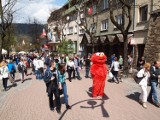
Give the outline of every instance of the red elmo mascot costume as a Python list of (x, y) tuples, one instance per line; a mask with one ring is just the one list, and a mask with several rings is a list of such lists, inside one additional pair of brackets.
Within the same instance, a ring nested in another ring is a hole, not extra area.
[(93, 63), (91, 67), (90, 72), (92, 76), (93, 81), (92, 94), (93, 97), (102, 96), (104, 96), (104, 92), (105, 82), (107, 75), (106, 77), (107, 73), (107, 68), (105, 62), (106, 62), (106, 58), (107, 58), (104, 53), (100, 52), (101, 53), (96, 53), (92, 55), (91, 59), (92, 63)]

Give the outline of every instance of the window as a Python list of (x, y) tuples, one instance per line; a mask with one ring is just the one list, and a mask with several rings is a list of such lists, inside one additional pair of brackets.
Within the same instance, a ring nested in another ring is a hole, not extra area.
[(140, 21), (138, 22), (147, 21), (148, 13), (148, 5), (145, 6), (139, 8), (141, 9), (139, 9), (140, 15)]
[(122, 15), (117, 15), (115, 18), (117, 23), (120, 25), (122, 25)]
[(108, 5), (108, 0), (103, 0), (103, 4), (101, 5), (103, 5), (103, 9), (107, 9), (109, 4)]
[(95, 32), (96, 30), (96, 23), (92, 23), (94, 24), (91, 24), (90, 28), (90, 32)]
[(104, 20), (101, 22), (101, 31), (106, 30), (108, 30), (108, 19)]
[[(122, 25), (122, 15), (119, 15), (115, 16), (115, 18), (116, 22), (120, 25)], [(115, 26), (114, 24), (114, 28), (118, 28)]]
[(73, 27), (69, 27), (69, 34), (72, 34), (73, 32)]

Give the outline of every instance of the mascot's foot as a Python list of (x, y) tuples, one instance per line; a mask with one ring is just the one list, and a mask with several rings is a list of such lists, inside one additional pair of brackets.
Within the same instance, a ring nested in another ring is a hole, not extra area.
[(97, 97), (97, 95), (92, 95), (92, 97)]

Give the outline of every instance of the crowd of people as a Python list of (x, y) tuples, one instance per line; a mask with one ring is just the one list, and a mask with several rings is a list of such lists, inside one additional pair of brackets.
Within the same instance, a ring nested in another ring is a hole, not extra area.
[[(11, 55), (9, 59), (10, 60), (3, 60), (0, 64), (0, 79), (2, 79), (4, 90), (5, 91), (9, 90), (8, 89), (7, 85), (8, 79), (16, 87), (15, 76), (16, 71), (18, 71), (21, 78), (21, 80), (22, 84), (25, 80), (25, 76), (27, 76), (33, 74), (35, 75), (37, 80), (44, 80), (44, 82), (46, 86), (46, 91), (48, 95), (49, 99), (49, 106), (51, 111), (53, 111), (56, 106), (56, 109), (57, 113), (61, 113), (61, 107), (60, 96), (63, 92), (64, 97), (64, 101), (66, 106), (66, 109), (71, 109), (71, 106), (69, 105), (67, 93), (66, 74), (65, 75), (66, 71), (68, 74), (68, 78), (69, 82), (72, 82), (72, 80), (77, 78), (79, 80), (83, 79), (82, 78), (80, 72), (81, 69), (83, 69), (83, 64), (85, 67), (85, 78), (90, 78), (92, 77), (90, 73), (90, 68), (92, 64), (91, 61), (91, 54), (89, 54), (86, 58), (82, 57), (79, 56), (75, 54), (70, 57), (66, 54), (67, 55), (61, 55), (57, 54), (52, 57), (50, 55), (46, 54), (41, 54), (43, 55)], [(146, 102), (148, 101), (154, 104), (158, 107), (160, 107), (159, 100), (158, 102), (157, 92), (158, 78), (160, 74), (160, 61), (156, 61), (152, 66), (148, 63), (146, 63), (144, 57), (140, 57), (142, 59), (138, 60), (137, 69), (139, 71), (136, 76), (142, 78), (141, 82), (139, 84), (142, 90), (141, 94), (139, 98), (139, 102), (141, 103), (144, 108), (147, 108)], [(110, 58), (110, 63), (108, 66), (110, 67), (110, 71), (113, 75), (111, 82), (114, 82), (118, 84), (122, 81), (120, 77), (119, 78), (120, 71), (124, 70), (123, 69), (123, 65), (124, 61), (122, 56), (116, 57), (114, 53)], [(133, 63), (133, 59), (129, 54), (128, 59), (128, 65), (130, 71), (132, 68)], [(151, 89), (151, 90), (147, 99), (147, 86), (148, 80), (150, 77)], [(53, 93), (55, 97), (56, 105), (54, 105), (53, 98)], [(28, 68), (32, 69), (32, 73), (28, 73)]]
[[(137, 68), (136, 68), (138, 72), (136, 73), (136, 77), (141, 80), (140, 81), (138, 84), (140, 85), (141, 89), (141, 96), (140, 94), (139, 98), (140, 105), (141, 103), (144, 108), (147, 108), (147, 101), (153, 104), (158, 107), (160, 107), (160, 104), (158, 98), (157, 87), (159, 83), (160, 75), (160, 60), (155, 61), (153, 64), (148, 63), (146, 62), (144, 57), (143, 56), (138, 60), (137, 64)], [(113, 76), (111, 79), (111, 82), (116, 82), (118, 85), (121, 80), (120, 77), (118, 77), (123, 67), (123, 60), (122, 56), (119, 56), (119, 60), (114, 53), (111, 57), (110, 71)], [(128, 67), (129, 73), (132, 73), (133, 62), (133, 58), (129, 55), (128, 56)], [(147, 90), (147, 86), (151, 86), (151, 90), (150, 91), (148, 96)]]

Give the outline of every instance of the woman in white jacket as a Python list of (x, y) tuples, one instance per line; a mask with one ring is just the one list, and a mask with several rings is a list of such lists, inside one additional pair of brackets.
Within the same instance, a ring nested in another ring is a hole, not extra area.
[(147, 103), (147, 82), (150, 76), (150, 72), (149, 74), (150, 68), (150, 64), (149, 63), (145, 63), (144, 68), (140, 70), (137, 74), (138, 79), (139, 78), (143, 78), (142, 79), (139, 84), (141, 88), (142, 89), (141, 94), (139, 98), (139, 102), (141, 103), (144, 108), (147, 108), (146, 101)]
[(5, 91), (7, 90), (7, 83), (9, 75), (9, 71), (7, 65), (8, 64), (4, 61), (2, 61), (0, 65), (0, 76), (3, 82), (3, 86)]

